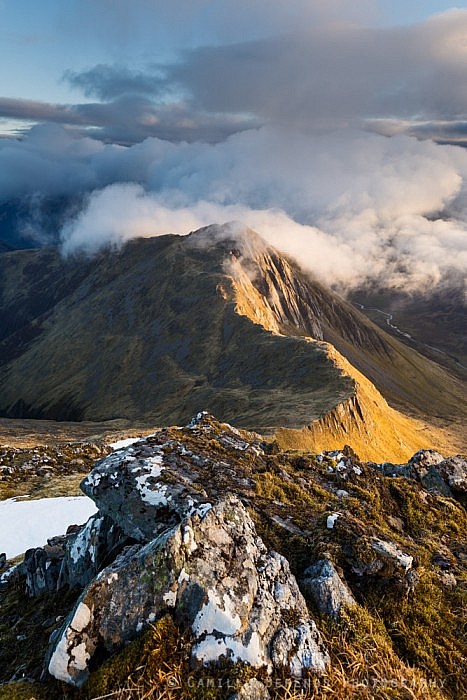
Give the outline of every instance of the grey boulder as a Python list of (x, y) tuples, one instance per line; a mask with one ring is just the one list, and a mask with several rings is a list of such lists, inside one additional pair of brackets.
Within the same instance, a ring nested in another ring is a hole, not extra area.
[(277, 553), (267, 551), (243, 505), (237, 498), (231, 497), (213, 506), (205, 504), (203, 511), (199, 509), (145, 545), (137, 544), (123, 551), (111, 565), (103, 570), (86, 589), (72, 612), (51, 652), (48, 671), (55, 677), (78, 686), (86, 682), (92, 657), (99, 651), (113, 652), (120, 648), (165, 612), (171, 611), (178, 623), (191, 629), (193, 639), (191, 654), (192, 667), (207, 666), (223, 658), (231, 662), (244, 662), (256, 668), (264, 667), (267, 671), (280, 670), (299, 678), (305, 668), (321, 673), (329, 665), (329, 657), (315, 624), (309, 617), (305, 601), (285, 559)]
[(319, 611), (336, 619), (338, 619), (342, 606), (355, 606), (356, 602), (348, 586), (339, 575), (331, 561), (327, 559), (321, 559), (305, 570), (301, 583), (302, 589), (309, 593), (316, 605)]

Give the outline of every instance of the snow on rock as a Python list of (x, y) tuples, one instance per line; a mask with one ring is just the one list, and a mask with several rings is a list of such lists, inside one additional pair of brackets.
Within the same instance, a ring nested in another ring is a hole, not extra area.
[(69, 625), (60, 638), (55, 650), (51, 657), (48, 668), (51, 675), (60, 680), (79, 686), (86, 680), (87, 676), (86, 670), (90, 655), (87, 649), (85, 640), (79, 643), (74, 645), (74, 640), (87, 626), (91, 618), (91, 612), (87, 605), (80, 601), (69, 623)]
[(110, 447), (115, 451), (125, 448), (137, 443), (138, 442), (143, 438), (130, 438), (122, 439), (113, 443), (110, 443)]
[(191, 654), (192, 664), (204, 666), (222, 660), (246, 662), (257, 668), (264, 667), (269, 671), (286, 668), (294, 676), (300, 676), (304, 667), (320, 672), (328, 666), (329, 659), (316, 626), (309, 618), (307, 607), (285, 558), (274, 552), (268, 552), (246, 510), (236, 497), (227, 497), (201, 515), (195, 512), (168, 529), (147, 544), (136, 544), (127, 548), (87, 586), (53, 650), (49, 670), (53, 675), (75, 685), (83, 684), (89, 672), (89, 664), (98, 645), (111, 653), (122, 647), (154, 620), (170, 609), (180, 624), (190, 625), (194, 638)]
[[(206, 479), (206, 473), (213, 469), (217, 479), (232, 480), (232, 461), (238, 469), (239, 457), (248, 464), (252, 454), (257, 457), (258, 451), (251, 453), (249, 442), (242, 438), (238, 431), (216, 421), (204, 411), (198, 414), (185, 430), (185, 437), (173, 431), (161, 431), (140, 440), (101, 459), (82, 483), (82, 490), (97, 503), (101, 512), (111, 517), (128, 536), (141, 542), (148, 542), (166, 529), (180, 522), (184, 518), (198, 513), (203, 518), (214, 503), (208, 496), (205, 485), (213, 486), (212, 479)], [(220, 460), (214, 453), (189, 449), (191, 443), (185, 439), (188, 432), (192, 441), (211, 434), (218, 451), (227, 456), (230, 461)], [(254, 486), (250, 478), (238, 475), (238, 488), (243, 491)], [(225, 489), (219, 488), (215, 500), (224, 499)]]
[(95, 503), (87, 497), (56, 497), (29, 501), (23, 500), (10, 499), (0, 502), (0, 551), (6, 552), (8, 558), (13, 558), (31, 548), (39, 547), (50, 538), (64, 533), (70, 524), (80, 524), (87, 521), (90, 516), (97, 510)]
[(339, 513), (332, 513), (334, 514), (328, 516), (327, 519), (327, 528), (329, 529), (333, 529), (337, 519), (338, 519), (341, 514)]
[(192, 625), (192, 630), (197, 637), (205, 632), (209, 633), (216, 632), (227, 635), (232, 635), (236, 633), (242, 624), (239, 616), (235, 611), (235, 606), (231, 598), (225, 592), (221, 601), (215, 591), (208, 590), (208, 599), (197, 615)]

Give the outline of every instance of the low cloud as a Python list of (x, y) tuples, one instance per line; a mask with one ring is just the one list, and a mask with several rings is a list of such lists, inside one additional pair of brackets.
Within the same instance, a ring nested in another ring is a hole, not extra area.
[(133, 183), (113, 184), (93, 193), (85, 210), (62, 231), (65, 252), (79, 251), (94, 252), (107, 245), (118, 246), (132, 237), (188, 232), (207, 224), (238, 220), (260, 232), (272, 244), (294, 257), (317, 277), (343, 291), (370, 282), (407, 290), (428, 289), (448, 275), (462, 276), (467, 269), (467, 151), (454, 147), (444, 147), (403, 136), (389, 138), (362, 132), (333, 133), (317, 137), (265, 128), (233, 136), (222, 144), (172, 144), (151, 140), (117, 154), (112, 151), (98, 157), (102, 174), (113, 164), (114, 177), (132, 174)]
[[(467, 105), (466, 41), (467, 10), (450, 10), (411, 27), (373, 27), (351, 14), (357, 2), (293, 0), (288, 4), (265, 1), (227, 3), (223, 17), (214, 2), (176, 0), (182, 17), (191, 16), (205, 45), (188, 41), (175, 58), (166, 56), (138, 68), (112, 64), (94, 66), (81, 73), (66, 72), (67, 81), (94, 101), (64, 106), (0, 98), (0, 116), (47, 122), (25, 133), (22, 141), (0, 140), (0, 202), (23, 197), (45, 196), (86, 197), (86, 207), (62, 229), (63, 250), (94, 252), (107, 245), (120, 245), (131, 237), (186, 232), (208, 224), (240, 219), (325, 281), (343, 290), (369, 282), (408, 289), (428, 289), (442, 280), (463, 278), (467, 268), (467, 150), (455, 146), (437, 145), (432, 141), (466, 143)], [(102, 3), (86, 2), (89, 21), (100, 27), (111, 4), (114, 10), (108, 25), (114, 31), (146, 32), (139, 20), (153, 15), (161, 18), (152, 42), (170, 25), (183, 45), (186, 27), (176, 28), (160, 1), (138, 0), (130, 14), (135, 26), (125, 23), (129, 3), (106, 0)], [(365, 1), (364, 18), (377, 9), (378, 3)], [(248, 23), (256, 12), (258, 21)]]

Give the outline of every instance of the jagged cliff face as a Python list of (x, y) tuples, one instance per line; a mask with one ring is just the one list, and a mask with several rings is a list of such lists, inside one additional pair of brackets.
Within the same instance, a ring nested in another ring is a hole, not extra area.
[(230, 260), (225, 270), (232, 275), (236, 294), (237, 309), (269, 330), (286, 335), (302, 335), (318, 340), (329, 340), (329, 336), (340, 337), (358, 348), (375, 353), (387, 353), (389, 349), (386, 339), (375, 327), (369, 324), (355, 309), (322, 285), (303, 273), (298, 266), (273, 249), (264, 245), (254, 232), (247, 231), (248, 241), (239, 248), (230, 251)]
[(235, 252), (228, 269), (234, 280), (237, 310), (273, 332), (286, 335), (305, 336), (328, 342), (358, 370), (371, 380), (393, 404), (420, 414), (450, 418), (465, 415), (465, 404), (462, 400), (462, 384), (438, 365), (408, 348), (370, 322), (359, 311), (306, 274), (294, 263), (275, 251), (259, 243), (255, 246), (250, 243)]
[[(209, 227), (186, 237), (170, 236), (132, 241), (119, 253), (105, 253), (93, 259), (70, 259), (64, 262), (55, 250), (21, 251), (0, 255), (0, 341), (0, 411), (3, 415), (62, 419), (101, 420), (120, 417), (150, 423), (181, 423), (202, 406), (242, 426), (269, 433), (285, 427), (278, 434), (287, 445), (293, 440), (319, 449), (354, 442), (365, 458), (402, 458), (428, 443), (422, 426), (391, 410), (372, 382), (393, 402), (446, 417), (460, 413), (461, 387), (442, 370), (385, 335), (355, 309), (311, 279), (251, 231), (225, 227)], [(430, 437), (429, 444), (441, 444), (440, 434)]]
[(437, 366), (412, 352), (365, 320), (354, 308), (302, 272), (295, 264), (267, 247), (252, 234), (240, 249), (232, 251), (227, 270), (232, 275), (237, 311), (276, 334), (306, 337), (311, 344), (316, 340), (326, 340), (325, 348), (328, 357), (342, 374), (352, 379), (354, 386), (353, 394), (302, 429), (281, 428), (275, 433), (282, 446), (290, 448), (333, 449), (344, 441), (352, 445), (365, 458), (372, 459), (386, 452), (394, 459), (405, 459), (407, 454), (428, 444), (435, 444), (441, 449), (448, 449), (453, 443), (460, 448), (464, 445), (462, 428), (459, 441), (423, 421), (408, 417), (390, 407), (373, 382), (397, 405), (419, 416), (463, 414), (465, 408), (458, 383)]

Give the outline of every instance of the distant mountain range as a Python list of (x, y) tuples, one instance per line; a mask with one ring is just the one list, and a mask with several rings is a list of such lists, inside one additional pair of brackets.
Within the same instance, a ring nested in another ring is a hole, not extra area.
[[(0, 414), (4, 416), (64, 420), (106, 420), (123, 417), (140, 424), (180, 424), (202, 408), (238, 425), (265, 433), (273, 431), (284, 444), (330, 448), (333, 443), (349, 443), (369, 459), (383, 452), (387, 459), (405, 457), (416, 449), (447, 439), (439, 433), (428, 434), (419, 419), (427, 417), (432, 428), (445, 423), (460, 424), (466, 414), (462, 381), (377, 327), (364, 314), (300, 270), (297, 265), (266, 244), (254, 231), (228, 226), (211, 226), (186, 236), (171, 235), (130, 241), (120, 252), (107, 250), (92, 258), (80, 256), (63, 259), (57, 248), (3, 252), (0, 256)], [(389, 408), (386, 400), (412, 418)]]

